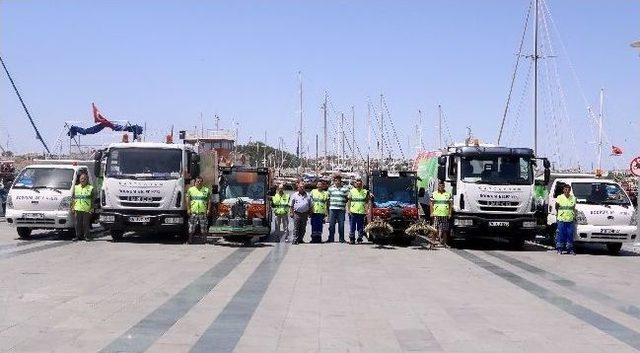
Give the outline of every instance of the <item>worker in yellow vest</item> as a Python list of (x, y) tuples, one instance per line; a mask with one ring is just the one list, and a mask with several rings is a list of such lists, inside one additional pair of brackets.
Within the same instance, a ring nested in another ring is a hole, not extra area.
[(83, 239), (87, 241), (91, 241), (90, 231), (93, 206), (93, 186), (88, 183), (88, 175), (84, 172), (80, 172), (78, 179), (78, 182), (73, 189), (72, 198), (71, 210), (74, 216), (75, 237), (74, 240), (78, 240)]
[(450, 193), (446, 191), (444, 181), (438, 181), (438, 188), (432, 195), (430, 202), (430, 213), (433, 218), (433, 225), (437, 230), (440, 243), (446, 246), (449, 242), (449, 237), (450, 221), (452, 213), (452, 198)]
[(355, 236), (357, 231), (358, 235), (357, 240), (359, 244), (363, 241), (365, 221), (368, 207), (369, 195), (368, 190), (363, 188), (363, 182), (361, 178), (357, 177), (354, 183), (354, 187), (349, 192), (347, 200), (347, 209), (350, 216), (349, 220), (350, 222), (350, 229), (349, 236), (351, 244), (355, 244), (356, 240)]
[(208, 231), (208, 221), (207, 217), (209, 214), (209, 203), (210, 193), (208, 188), (203, 186), (203, 178), (199, 176), (195, 178), (194, 186), (192, 186), (187, 190), (186, 197), (187, 214), (189, 215), (188, 228), (188, 242), (192, 243), (198, 224), (200, 227), (200, 233), (205, 235)]
[(562, 254), (565, 249), (567, 253), (575, 254), (573, 246), (575, 227), (575, 213), (576, 200), (575, 196), (571, 194), (571, 187), (568, 183), (563, 186), (563, 193), (556, 198), (557, 223), (556, 244), (557, 253)]
[[(289, 235), (289, 215), (288, 217), (289, 209), (289, 195), (284, 192), (284, 188), (283, 184), (279, 184), (277, 188), (277, 192), (272, 198), (271, 202), (275, 218), (275, 230), (278, 232), (285, 232), (285, 241), (288, 241)], [(282, 230), (280, 229), (282, 224)]]
[(327, 191), (327, 185), (323, 180), (317, 182), (317, 187), (311, 191), (312, 206), (311, 221), (310, 219), (311, 227), (311, 243), (321, 243), (324, 222), (327, 214), (329, 203), (329, 195)]

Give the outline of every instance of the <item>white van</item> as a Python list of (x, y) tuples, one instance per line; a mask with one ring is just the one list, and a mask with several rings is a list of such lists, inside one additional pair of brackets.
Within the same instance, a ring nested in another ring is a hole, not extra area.
[(70, 209), (72, 191), (77, 182), (80, 172), (86, 172), (89, 176), (89, 182), (95, 184), (96, 179), (94, 175), (94, 161), (52, 160), (38, 160), (20, 171), (13, 184), (8, 194), (7, 200), (6, 219), (7, 224), (16, 228), (20, 238), (28, 238), (34, 229), (73, 230), (74, 224)]
[(551, 235), (555, 234), (556, 224), (556, 198), (561, 194), (565, 184), (570, 184), (572, 193), (576, 198), (576, 230), (573, 242), (596, 243), (606, 244), (608, 251), (612, 254), (618, 254), (623, 243), (630, 243), (636, 241), (637, 231), (637, 218), (635, 214), (635, 209), (626, 193), (620, 185), (613, 180), (580, 177), (580, 178), (556, 178), (551, 187), (548, 202), (548, 209), (547, 224)]

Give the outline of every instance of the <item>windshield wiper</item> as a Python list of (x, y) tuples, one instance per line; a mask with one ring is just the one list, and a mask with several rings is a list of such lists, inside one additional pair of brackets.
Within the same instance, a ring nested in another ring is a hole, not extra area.
[(56, 192), (61, 194), (62, 192), (57, 188), (49, 186), (39, 185), (41, 186), (36, 186), (31, 188), (34, 190), (41, 189), (47, 189), (47, 188), (52, 190), (56, 191)]

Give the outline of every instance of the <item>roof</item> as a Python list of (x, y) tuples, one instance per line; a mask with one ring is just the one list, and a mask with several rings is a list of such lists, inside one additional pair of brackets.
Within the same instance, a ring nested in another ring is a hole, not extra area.
[[(113, 143), (108, 146), (110, 148), (156, 148), (177, 149), (183, 149), (187, 148), (187, 145), (181, 144), (171, 144), (156, 142), (132, 142), (128, 143)], [(188, 147), (191, 148), (191, 146)]]

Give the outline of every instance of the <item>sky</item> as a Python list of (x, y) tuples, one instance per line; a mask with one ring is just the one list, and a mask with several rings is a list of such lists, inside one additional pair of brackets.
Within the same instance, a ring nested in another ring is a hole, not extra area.
[[(487, 144), (496, 142), (530, 0), (443, 1), (128, 1), (0, 0), (0, 51), (30, 111), (50, 148), (69, 145), (63, 125), (70, 120), (87, 127), (92, 124), (91, 105), (94, 101), (108, 118), (147, 125), (147, 140), (162, 140), (173, 124), (176, 130), (213, 127), (213, 115), (221, 116), (221, 127), (230, 128), (237, 121), (240, 141), (263, 140), (266, 129), (268, 143), (275, 145), (281, 136), (290, 151), (295, 151), (299, 109), (299, 71), (303, 81), (303, 152), (314, 155), (316, 133), (323, 151), (321, 102), (328, 91), (330, 130), (329, 152), (338, 152), (340, 144), (336, 139), (341, 112), (349, 126), (353, 107), (359, 153), (366, 154), (368, 105), (379, 114), (381, 93), (386, 100), (385, 121), (397, 131), (389, 130), (388, 142), (396, 155), (414, 156), (418, 148), (418, 109), (422, 112), (423, 148), (432, 149), (438, 147), (437, 106), (442, 105), (445, 142), (462, 141), (469, 132)], [(590, 169), (596, 161), (596, 127), (586, 112), (589, 104), (597, 114), (599, 88), (605, 88), (604, 121), (605, 140), (604, 165), (608, 168), (625, 168), (632, 156), (640, 154), (640, 103), (638, 85), (640, 74), (640, 53), (629, 44), (640, 37), (640, 1), (612, 0), (543, 0), (539, 26), (540, 74), (538, 154), (549, 156), (565, 166), (578, 164)], [(529, 26), (501, 143), (527, 147), (533, 146), (531, 78), (527, 81), (533, 36)], [(43, 151), (4, 73), (0, 79), (0, 144), (18, 152)], [(624, 156), (611, 159), (609, 155), (611, 143), (624, 148)], [(104, 133), (101, 139), (118, 139), (117, 135)], [(84, 143), (100, 139), (96, 136), (82, 138)], [(370, 153), (375, 154), (374, 142), (370, 143)]]

